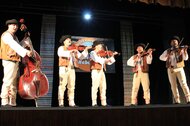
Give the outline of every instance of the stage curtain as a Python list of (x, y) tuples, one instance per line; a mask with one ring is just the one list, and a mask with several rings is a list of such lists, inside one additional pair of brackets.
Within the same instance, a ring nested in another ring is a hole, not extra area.
[(129, 0), (130, 2), (135, 3), (140, 2), (148, 4), (156, 4), (154, 5), (159, 4), (163, 6), (177, 7), (182, 8), (189, 8), (190, 6), (190, 0)]
[(155, 1), (156, 5), (157, 3), (164, 6), (171, 6), (171, 0), (157, 0)]

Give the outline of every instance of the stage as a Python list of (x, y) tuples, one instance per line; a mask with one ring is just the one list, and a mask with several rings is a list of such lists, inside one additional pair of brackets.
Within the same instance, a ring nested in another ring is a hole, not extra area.
[(57, 107), (51, 107), (47, 108), (41, 107), (36, 108), (34, 107), (18, 107), (0, 108), (0, 126), (185, 126), (190, 124), (190, 105), (183, 104), (179, 105), (152, 105), (144, 106), (146, 105), (134, 106), (135, 107), (130, 106), (104, 107), (75, 107), (77, 108), (65, 107), (61, 108)]

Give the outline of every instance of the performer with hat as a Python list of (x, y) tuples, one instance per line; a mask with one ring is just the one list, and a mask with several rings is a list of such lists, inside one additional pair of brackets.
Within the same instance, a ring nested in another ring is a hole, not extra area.
[(152, 56), (152, 51), (150, 51), (144, 55), (145, 48), (145, 44), (141, 43), (135, 45), (135, 49), (137, 52), (138, 53), (134, 55), (129, 58), (127, 62), (127, 65), (133, 67), (133, 69), (132, 69), (134, 74), (133, 75), (132, 96), (131, 94), (131, 105), (138, 105), (138, 101), (137, 97), (140, 85), (141, 84), (142, 84), (144, 96), (145, 102), (146, 105), (150, 104), (150, 91), (149, 84), (150, 86), (149, 75), (149, 66), (152, 62), (153, 57)]
[(32, 52), (25, 49), (19, 44), (19, 41), (16, 35), (14, 34), (17, 32), (18, 28), (18, 21), (15, 19), (10, 19), (12, 20), (7, 20), (5, 24), (7, 25), (8, 29), (1, 35), (0, 52), (0, 58), (2, 59), (2, 63), (4, 70), (4, 74), (2, 87), (1, 92), (1, 105), (4, 106), (16, 106), (16, 101), (17, 87), (17, 83), (19, 70), (19, 66), (20, 56), (23, 57), (27, 56), (26, 55), (30, 57), (32, 54)]
[(92, 47), (94, 50), (90, 52), (90, 65), (91, 71), (92, 85), (91, 90), (92, 106), (97, 106), (97, 93), (99, 88), (100, 94), (100, 98), (102, 107), (103, 106), (107, 106), (106, 93), (107, 86), (106, 81), (105, 72), (104, 72), (106, 64), (110, 65), (114, 63), (115, 62), (114, 55), (118, 54), (117, 53), (116, 51), (115, 54), (110, 57), (106, 58), (107, 57), (101, 57), (101, 54), (98, 53), (103, 50), (103, 48), (104, 44), (101, 42), (96, 40), (96, 41), (93, 42), (93, 46)]
[(179, 104), (181, 101), (180, 102), (180, 97), (177, 84), (177, 78), (178, 80), (186, 98), (186, 102), (189, 103), (190, 103), (190, 93), (188, 85), (187, 84), (186, 77), (183, 67), (184, 69), (185, 64), (184, 63), (185, 60), (188, 60), (188, 57), (187, 48), (183, 48), (179, 47), (180, 39), (178, 36), (174, 36), (170, 39), (169, 43), (171, 46), (172, 47), (168, 49), (163, 52), (160, 56), (160, 60), (165, 61), (166, 61), (166, 66), (169, 80), (171, 87), (172, 92), (174, 97), (174, 102), (175, 104)]
[(64, 95), (67, 85), (68, 93), (67, 91), (68, 96), (69, 106), (72, 107), (76, 107), (75, 100), (74, 102), (75, 90), (75, 78), (76, 80), (75, 73), (75, 69), (77, 66), (77, 59), (83, 59), (87, 57), (88, 55), (88, 49), (92, 47), (86, 47), (83, 52), (80, 53), (77, 49), (73, 48), (70, 49), (69, 47), (70, 47), (72, 43), (71, 40), (71, 35), (64, 35), (60, 38), (59, 43), (60, 41), (61, 45), (58, 49), (57, 53), (59, 57), (59, 82), (58, 93), (58, 97), (59, 107), (64, 107)]

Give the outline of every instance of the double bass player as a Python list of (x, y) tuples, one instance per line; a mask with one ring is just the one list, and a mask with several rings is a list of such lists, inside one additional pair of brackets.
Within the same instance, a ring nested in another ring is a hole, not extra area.
[(6, 23), (5, 23), (8, 28), (1, 36), (0, 53), (0, 57), (2, 60), (3, 70), (4, 74), (2, 87), (1, 90), (1, 106), (3, 107), (12, 106), (16, 106), (16, 101), (17, 87), (17, 83), (19, 68), (19, 62), (21, 57), (25, 57), (26, 56), (31, 57), (32, 53), (32, 52), (28, 50), (23, 48), (19, 43), (19, 41), (16, 35), (15, 34), (17, 31), (19, 27), (18, 22), (16, 19), (9, 19), (11, 20), (7, 20)]

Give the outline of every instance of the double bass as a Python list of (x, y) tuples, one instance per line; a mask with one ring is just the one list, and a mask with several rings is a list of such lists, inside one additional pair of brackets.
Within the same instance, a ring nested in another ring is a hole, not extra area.
[(38, 108), (37, 101), (38, 98), (47, 94), (49, 89), (49, 83), (47, 78), (45, 74), (41, 71), (40, 66), (42, 62), (41, 59), (40, 55), (33, 49), (32, 42), (30, 38), (30, 34), (27, 29), (26, 25), (24, 23), (24, 19), (21, 19), (20, 21), (21, 25), (20, 29), (25, 32), (25, 36), (21, 42), (22, 42), (23, 47), (33, 52), (31, 57), (25, 56), (23, 59), (23, 63), (25, 64), (23, 76), (22, 74), (19, 79), (18, 90), (19, 95), (24, 99), (34, 99), (36, 104), (36, 108), (37, 106)]

